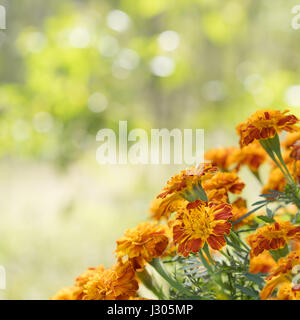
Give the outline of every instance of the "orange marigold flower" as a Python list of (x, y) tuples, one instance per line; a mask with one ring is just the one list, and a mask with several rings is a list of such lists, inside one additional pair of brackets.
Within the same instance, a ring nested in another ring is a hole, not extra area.
[(245, 185), (236, 174), (232, 172), (233, 173), (218, 172), (209, 180), (203, 183), (203, 187), (207, 194), (209, 201), (217, 201), (226, 202), (228, 199), (228, 192), (236, 194), (240, 194), (245, 186)]
[(257, 172), (260, 166), (266, 161), (267, 157), (267, 155), (265, 151), (262, 147), (258, 142), (254, 142), (241, 149), (237, 149), (231, 153), (229, 160), (230, 164), (236, 164), (237, 166), (235, 170), (239, 170), (241, 166), (245, 165), (249, 167), (252, 171)]
[[(232, 210), (233, 216), (231, 220), (234, 222), (241, 218), (243, 216), (248, 213), (247, 205), (246, 200), (240, 197), (232, 203)], [(234, 225), (234, 230), (238, 230), (240, 227), (251, 224), (252, 220), (253, 222), (254, 214), (251, 215), (245, 218), (238, 223)]]
[(90, 279), (92, 277), (98, 272), (98, 273), (102, 273), (105, 269), (103, 265), (98, 266), (100, 267), (91, 267), (89, 268), (85, 271), (79, 276), (76, 278), (75, 283), (78, 287), (83, 287)]
[(216, 204), (212, 202), (207, 203), (197, 200), (195, 202), (191, 203), (185, 208), (178, 212), (176, 219), (176, 222), (173, 228), (173, 238), (175, 244), (179, 244), (178, 249), (178, 253), (182, 254), (185, 258), (191, 252), (197, 253), (204, 245), (206, 241), (212, 249), (219, 250), (226, 244), (224, 234), (230, 234), (231, 224), (228, 220), (232, 218), (232, 206), (226, 203)]
[(149, 209), (150, 213), (152, 219), (159, 221), (164, 218), (165, 219), (169, 219), (170, 215), (187, 202), (187, 201), (175, 193), (174, 195), (169, 195), (164, 198), (164, 199), (160, 198), (156, 198), (153, 200)]
[(276, 300), (300, 300), (300, 285), (295, 285), (291, 282), (290, 281), (286, 281), (279, 285), (278, 291), (276, 296)]
[(205, 160), (211, 161), (212, 165), (215, 166), (224, 171), (227, 171), (229, 167), (231, 164), (230, 157), (232, 153), (238, 150), (238, 148), (234, 147), (217, 147), (219, 148), (212, 149), (206, 152), (205, 155)]
[(277, 286), (282, 283), (286, 282), (290, 278), (292, 271), (295, 266), (300, 265), (300, 253), (296, 251), (292, 251), (294, 252), (289, 253), (287, 257), (282, 258), (278, 260), (277, 266), (272, 272), (266, 279), (266, 284), (265, 286), (260, 293), (261, 299), (264, 300), (269, 298), (269, 297)]
[(300, 239), (300, 226), (295, 226), (288, 221), (276, 221), (275, 223), (258, 228), (255, 233), (248, 236), (247, 239), (248, 244), (251, 246), (251, 253), (250, 251), (251, 256), (256, 256), (260, 254), (265, 250), (276, 250), (282, 248), (286, 245), (289, 240), (294, 239)]
[(146, 263), (151, 261), (154, 258), (161, 256), (164, 252), (168, 244), (167, 227), (163, 225), (157, 225), (156, 223), (146, 222), (142, 222), (135, 228), (126, 230), (123, 238), (117, 240), (117, 247), (116, 251), (117, 255), (121, 258), (127, 256), (128, 258), (133, 264), (136, 270), (143, 269)]
[(160, 198), (164, 198), (168, 195), (175, 194), (181, 194), (192, 189), (194, 185), (196, 185), (206, 180), (211, 178), (215, 173), (217, 171), (217, 167), (215, 167), (207, 163), (203, 163), (205, 164), (200, 164), (197, 168), (193, 167), (189, 169), (181, 171), (180, 173), (175, 175), (169, 180), (164, 188), (162, 193), (161, 193), (156, 197)]
[(50, 299), (57, 300), (82, 300), (83, 292), (84, 285), (97, 273), (100, 273), (104, 271), (104, 267), (105, 266), (101, 265), (98, 267), (93, 267), (89, 268), (85, 271), (78, 277), (76, 278), (74, 286), (68, 288), (64, 288), (61, 290), (53, 297)]
[(136, 280), (135, 271), (130, 261), (123, 263), (119, 260), (116, 264), (109, 269), (104, 270), (100, 272), (96, 272), (88, 281), (84, 286), (83, 295), (83, 300), (127, 300), (131, 297), (135, 297), (137, 293), (138, 288), (138, 284)]
[(255, 112), (252, 116), (248, 118), (246, 122), (240, 124), (237, 128), (237, 132), (240, 137), (240, 143), (241, 147), (248, 145), (255, 140), (274, 138), (275, 134), (280, 132), (283, 130), (290, 132), (297, 131), (295, 124), (300, 120), (294, 115), (286, 115), (290, 111), (286, 110), (283, 112), (276, 110), (260, 110)]
[(276, 266), (277, 265), (275, 261), (272, 257), (270, 253), (268, 251), (264, 251), (264, 252), (257, 256), (252, 256), (250, 259), (250, 263), (249, 272), (254, 274), (259, 273), (270, 273)]

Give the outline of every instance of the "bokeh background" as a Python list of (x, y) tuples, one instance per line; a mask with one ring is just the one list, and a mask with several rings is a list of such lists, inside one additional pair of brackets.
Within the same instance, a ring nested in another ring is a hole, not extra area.
[[(7, 270), (7, 290), (0, 290), (0, 299), (48, 299), (56, 290), (73, 283), (73, 279), (88, 267), (103, 264), (110, 267), (114, 260), (115, 241), (125, 230), (148, 218), (148, 205), (172, 173), (184, 166), (150, 165), (100, 165), (96, 160), (97, 141), (96, 134), (102, 128), (118, 129), (118, 120), (128, 120), (128, 128), (178, 128), (205, 129), (205, 145), (207, 149), (221, 145), (237, 144), (234, 127), (258, 108), (288, 108), (300, 117), (300, 31), (291, 27), (292, 7), (300, 1), (272, 0), (163, 0), (76, 0), (25, 0), (0, 0), (7, 10), (7, 30), (0, 30), (0, 262)], [(259, 191), (254, 181), (247, 185), (246, 194), (251, 201)], [(241, 172), (244, 179), (248, 179), (247, 173)]]

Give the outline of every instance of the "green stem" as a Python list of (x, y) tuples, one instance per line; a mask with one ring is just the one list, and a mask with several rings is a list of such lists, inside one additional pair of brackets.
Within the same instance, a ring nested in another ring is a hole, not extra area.
[(155, 294), (160, 300), (164, 300), (165, 298), (164, 294), (163, 294), (162, 290), (157, 289), (155, 284), (153, 282), (153, 278), (148, 272), (146, 268), (142, 271), (137, 273), (138, 278), (140, 279), (144, 286)]
[(270, 157), (281, 171), (288, 181), (290, 182), (290, 176), (289, 172), (284, 170), (286, 168), (283, 168), (279, 162), (277, 160), (274, 154), (274, 151), (271, 144), (270, 145), (269, 140), (260, 140), (260, 142), (265, 151), (267, 152)]
[(235, 232), (231, 231), (230, 235), (233, 237), (231, 238), (233, 238), (241, 244), (245, 249), (249, 251), (250, 249), (240, 238)]
[(151, 266), (156, 270), (158, 274), (170, 284), (170, 286), (176, 289), (180, 292), (190, 297), (194, 297), (192, 293), (183, 286), (182, 285), (182, 284), (174, 280), (167, 272), (163, 266), (159, 258), (154, 258), (150, 263)]
[(203, 254), (202, 249), (200, 249), (199, 252), (199, 257), (203, 265), (207, 270), (211, 275), (212, 273), (212, 269), (211, 267), (205, 258)]

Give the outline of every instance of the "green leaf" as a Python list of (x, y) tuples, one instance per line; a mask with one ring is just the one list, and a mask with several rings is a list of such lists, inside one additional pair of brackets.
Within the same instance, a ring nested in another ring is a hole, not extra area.
[(267, 208), (266, 207), (267, 216), (271, 219), (273, 219), (274, 214), (271, 209)]
[(274, 219), (267, 216), (259, 215), (261, 216), (256, 217), (259, 218), (260, 220), (264, 220), (262, 221), (269, 223), (273, 223), (276, 221)]
[(244, 287), (238, 284), (234, 284), (235, 287), (243, 293), (255, 299), (258, 299), (259, 295), (259, 293), (252, 288), (250, 288)]
[(245, 273), (245, 277), (250, 281), (254, 282), (255, 283), (261, 287), (263, 286), (265, 282), (263, 278), (260, 275), (256, 274), (249, 273)]

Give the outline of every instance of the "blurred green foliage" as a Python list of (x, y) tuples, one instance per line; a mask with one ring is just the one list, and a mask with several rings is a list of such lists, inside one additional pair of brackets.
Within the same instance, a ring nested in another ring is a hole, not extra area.
[[(206, 148), (236, 143), (235, 125), (260, 107), (287, 108), (300, 116), (300, 66), (299, 61), (300, 31), (291, 28), (291, 9), (300, 0), (226, 0), (142, 0), (47, 0), (0, 0), (7, 10), (7, 30), (0, 30), (0, 180), (1, 215), (0, 236), (0, 263), (6, 266), (8, 273), (8, 289), (0, 293), (5, 298), (47, 298), (63, 285), (70, 285), (75, 277), (87, 267), (103, 263), (108, 266), (113, 260), (113, 242), (125, 229), (146, 218), (149, 202), (171, 172), (173, 168), (100, 168), (95, 159), (97, 131), (103, 128), (117, 129), (119, 120), (128, 120), (128, 128), (205, 128)], [(45, 164), (70, 169), (66, 181), (59, 177), (49, 168), (43, 169)], [(259, 190), (257, 185), (249, 183), (247, 187), (251, 198), (255, 198), (252, 190)]]
[[(1, 84), (0, 91), (0, 151), (2, 155), (34, 157), (53, 161), (64, 165), (75, 159), (87, 149), (95, 146), (95, 137), (98, 130), (104, 127), (116, 128), (118, 120), (127, 119), (130, 127), (200, 127), (209, 130), (222, 127), (233, 132), (232, 123), (236, 123), (258, 107), (281, 107), (291, 102), (286, 97), (286, 90), (299, 82), (299, 32), (291, 28), (291, 6), (286, 6), (286, 1), (248, 0), (241, 2), (236, 0), (224, 1), (215, 0), (171, 1), (147, 0), (137, 2), (132, 0), (114, 1), (54, 1), (46, 2), (29, 0), (21, 4), (7, 1), (8, 29), (1, 32), (0, 73)], [(175, 31), (180, 43), (174, 48), (174, 39), (159, 37), (166, 30)], [(89, 98), (96, 92), (100, 92), (94, 99), (101, 106), (93, 113), (88, 107)], [(121, 10), (125, 17), (119, 11), (111, 16), (112, 10)], [(164, 60), (152, 60), (158, 57), (168, 57)]]

